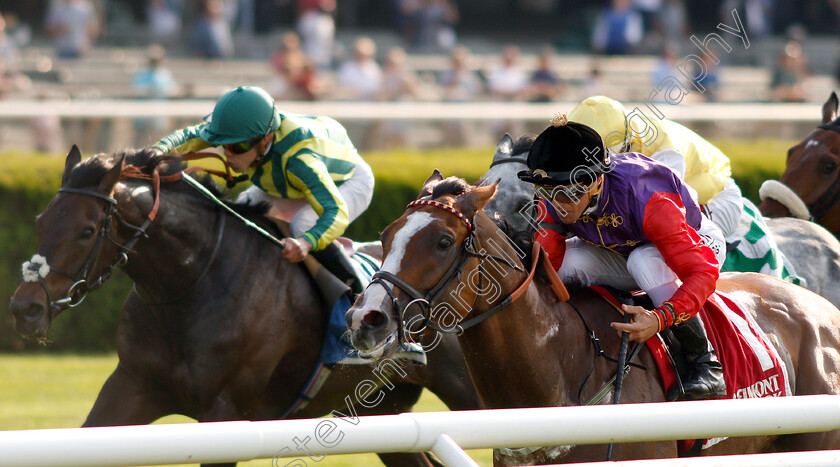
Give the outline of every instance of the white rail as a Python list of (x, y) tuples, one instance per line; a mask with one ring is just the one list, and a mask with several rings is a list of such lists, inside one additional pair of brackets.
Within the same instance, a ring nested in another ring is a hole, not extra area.
[(584, 463), (572, 464), (576, 467), (708, 467), (744, 467), (773, 466), (796, 467), (835, 467), (840, 465), (840, 451), (836, 450), (829, 451), (796, 452), (782, 453), (720, 456), (668, 459)]
[(3, 466), (89, 466), (225, 462), (277, 457), (298, 457), (373, 452), (434, 451), (450, 466), (471, 466), (476, 464), (460, 449), (606, 443), (811, 432), (840, 429), (840, 396), (816, 395), (799, 397), (575, 407), (415, 413), (387, 416), (252, 422), (245, 421), (190, 424), (83, 428), (0, 432), (0, 452)]
[[(535, 103), (515, 102), (481, 102), (459, 103), (423, 102), (310, 102), (290, 101), (276, 103), (284, 112), (314, 115), (328, 115), (341, 121), (398, 120), (474, 120), (481, 121), (505, 119), (524, 121), (548, 121), (555, 112), (568, 112), (577, 104), (572, 102)], [(136, 118), (171, 117), (199, 119), (211, 113), (215, 102), (211, 100), (182, 100), (160, 101), (121, 100), (35, 101), (0, 100), (0, 119), (26, 118), (53, 115), (65, 118)], [(814, 103), (714, 103), (670, 105), (666, 103), (659, 103), (655, 106), (664, 117), (679, 121), (718, 121), (807, 122), (819, 123), (822, 105)], [(638, 106), (641, 111), (653, 116), (652, 110), (643, 104), (625, 103), (628, 112)]]

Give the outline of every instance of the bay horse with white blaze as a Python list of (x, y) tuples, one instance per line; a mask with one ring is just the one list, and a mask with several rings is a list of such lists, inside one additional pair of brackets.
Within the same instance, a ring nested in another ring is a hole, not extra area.
[(840, 235), (840, 165), (840, 116), (838, 112), (839, 101), (836, 93), (832, 92), (822, 108), (821, 124), (800, 142), (788, 150), (785, 170), (779, 180), (765, 182), (760, 189), (761, 202), (760, 209), (766, 217), (780, 217), (791, 216), (816, 222), (823, 226), (836, 236)]
[[(336, 411), (346, 415), (398, 413), (410, 410), (426, 386), (452, 409), (477, 409), (480, 405), (455, 339), (443, 339), (429, 355), (427, 367), (391, 362), (383, 366), (337, 365), (319, 393), (307, 406), (288, 414), (318, 362), (327, 324), (326, 306), (314, 281), (300, 264), (286, 262), (279, 248), (202, 196), (195, 188), (177, 178), (184, 166), (177, 156), (160, 156), (148, 150), (96, 155), (83, 161), (75, 145), (67, 157), (61, 189), (36, 221), (41, 259), (28, 272), (32, 276), (19, 286), (10, 303), (18, 333), (38, 341), (46, 336), (53, 318), (106, 278), (113, 267), (119, 264), (135, 284), (123, 306), (117, 341), (119, 363), (101, 390), (83, 426), (147, 424), (168, 414), (182, 414), (203, 422), (212, 421), (318, 417)], [(395, 453), (379, 455), (388, 466), (430, 466), (428, 457), (422, 453)], [(265, 210), (233, 205), (235, 209), (266, 230), (277, 229), (261, 215)], [(369, 391), (360, 396), (360, 383)]]
[[(547, 279), (530, 272), (505, 234), (481, 210), (496, 192), (497, 185), (474, 187), (455, 177), (444, 179), (437, 170), (425, 183), (419, 198), (381, 234), (384, 256), (383, 269), (346, 314), (352, 343), (362, 352), (392, 355), (407, 321), (423, 320), (428, 329), (457, 333), (472, 377), (483, 403), (490, 408), (510, 408), (579, 405), (590, 399), (616, 372), (616, 365), (595, 355), (588, 331), (593, 330), (607, 354), (618, 355), (619, 337), (609, 324), (619, 318), (614, 308), (589, 288), (573, 291), (569, 300), (562, 302)], [(840, 312), (824, 299), (800, 287), (761, 274), (731, 273), (722, 275), (717, 288), (736, 298), (774, 343), (788, 371), (794, 394), (837, 394), (840, 390)], [(703, 451), (705, 455), (752, 453), (768, 450), (806, 450), (840, 448), (840, 431), (795, 435), (728, 438)], [(604, 460), (606, 445), (545, 447), (519, 455), (510, 450), (498, 450), (493, 454), (497, 465), (513, 465)], [(637, 359), (647, 370), (632, 370), (624, 381), (622, 403), (664, 402), (665, 396), (652, 355), (644, 346)], [(678, 455), (676, 441), (616, 444), (614, 459), (669, 457)]]

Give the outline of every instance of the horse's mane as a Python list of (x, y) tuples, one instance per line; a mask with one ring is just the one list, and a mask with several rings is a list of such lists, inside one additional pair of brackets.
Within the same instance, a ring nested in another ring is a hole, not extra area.
[[(183, 170), (186, 166), (180, 156), (172, 154), (162, 154), (158, 151), (148, 148), (125, 149), (111, 153), (100, 153), (83, 160), (73, 168), (66, 186), (77, 188), (86, 187), (97, 185), (108, 171), (124, 157), (126, 167), (131, 166), (136, 167), (143, 175), (151, 175), (157, 167), (162, 177), (177, 173)], [(264, 216), (268, 211), (269, 207), (267, 203), (249, 204), (245, 202), (239, 203), (224, 199), (224, 193), (208, 173), (195, 177), (199, 182), (219, 199), (221, 199), (238, 213), (244, 216)], [(172, 185), (172, 189), (182, 192), (190, 192), (197, 196), (202, 196), (193, 188), (184, 186), (184, 183), (178, 186)]]
[(134, 166), (146, 175), (151, 175), (155, 168), (159, 167), (160, 175), (165, 176), (180, 172), (185, 166), (178, 155), (164, 155), (154, 150), (147, 148), (140, 149), (126, 149), (110, 153), (100, 153), (83, 160), (72, 169), (67, 184), (70, 187), (78, 188), (97, 185), (108, 171), (114, 168), (117, 163), (124, 159), (126, 166)]

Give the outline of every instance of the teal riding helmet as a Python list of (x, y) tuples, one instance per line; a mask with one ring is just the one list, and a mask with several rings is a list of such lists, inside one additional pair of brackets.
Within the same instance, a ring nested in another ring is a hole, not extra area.
[(200, 129), (199, 136), (204, 140), (215, 145), (233, 144), (250, 140), (276, 131), (280, 124), (280, 115), (271, 96), (264, 90), (258, 87), (248, 86), (241, 86), (224, 94), (218, 101), (215, 106), (209, 122)]

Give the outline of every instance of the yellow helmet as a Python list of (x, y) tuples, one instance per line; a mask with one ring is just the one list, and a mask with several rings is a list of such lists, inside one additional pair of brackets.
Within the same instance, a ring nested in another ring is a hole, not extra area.
[(611, 152), (616, 152), (622, 150), (630, 140), (630, 136), (624, 107), (620, 102), (605, 96), (593, 96), (585, 99), (574, 108), (568, 115), (568, 120), (582, 123), (592, 128), (600, 135)]

